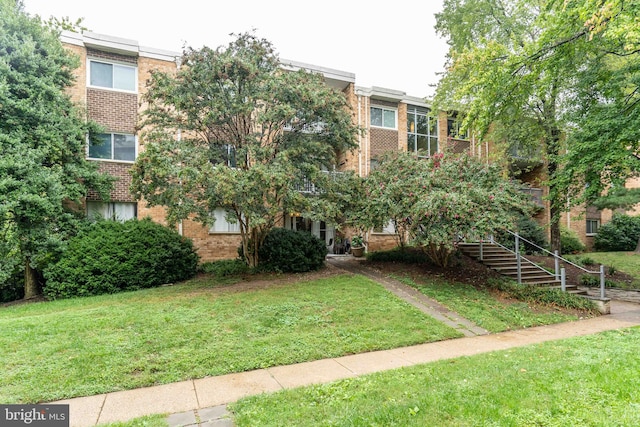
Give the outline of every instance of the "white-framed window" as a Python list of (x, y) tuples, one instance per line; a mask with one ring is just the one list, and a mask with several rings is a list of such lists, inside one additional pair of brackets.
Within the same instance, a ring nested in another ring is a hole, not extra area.
[(124, 221), (137, 218), (137, 202), (109, 202), (87, 201), (86, 204), (87, 217), (92, 220), (103, 219), (122, 221)]
[(389, 129), (397, 129), (397, 110), (393, 109), (376, 106), (372, 106), (370, 109), (370, 118), (371, 126), (375, 127), (379, 127)]
[(97, 135), (94, 141), (89, 140), (88, 149), (88, 158), (104, 160), (111, 160), (131, 162), (135, 161), (136, 155), (136, 135), (115, 133), (105, 133)]
[(235, 223), (229, 222), (227, 219), (227, 211), (223, 208), (216, 208), (211, 214), (215, 221), (208, 231), (211, 233), (240, 233), (240, 223), (236, 221)]
[(102, 60), (88, 59), (88, 66), (89, 70), (88, 77), (88, 86), (137, 93), (137, 67), (135, 66), (110, 62)]
[(432, 116), (429, 109), (415, 106), (409, 106), (407, 110), (407, 147), (408, 151), (418, 153), (419, 155), (428, 157), (438, 152), (438, 127), (436, 117)]
[(387, 224), (382, 227), (375, 227), (373, 231), (375, 232), (373, 233), (384, 234), (395, 234), (396, 232), (395, 224), (394, 224), (393, 220), (389, 220)]
[(587, 219), (586, 222), (586, 235), (588, 236), (592, 236), (597, 234), (600, 224), (600, 220), (596, 219)]

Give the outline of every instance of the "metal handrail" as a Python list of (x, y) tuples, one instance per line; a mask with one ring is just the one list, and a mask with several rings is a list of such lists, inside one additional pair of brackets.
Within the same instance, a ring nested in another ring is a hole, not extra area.
[[(555, 261), (555, 274), (557, 279), (558, 273), (559, 259), (589, 274), (600, 274), (600, 298), (605, 299), (605, 286), (604, 265), (601, 264), (599, 271), (590, 271), (560, 256), (557, 251), (553, 253), (528, 240), (509, 230), (507, 231), (516, 238), (516, 248), (518, 245), (518, 240), (522, 240), (539, 249), (553, 256)], [(566, 289), (565, 272), (565, 268), (560, 268), (561, 283), (561, 287), (563, 291)], [(494, 242), (493, 236), (491, 238)]]
[(500, 247), (522, 259), (523, 259), (540, 270), (551, 275), (551, 273), (547, 270), (530, 260), (513, 250), (509, 248), (494, 240), (492, 235), (490, 242), (490, 243), (494, 244)]
[(517, 238), (524, 241), (529, 244), (547, 253), (557, 259), (561, 260), (578, 268), (582, 270), (587, 273), (594, 274), (599, 273), (599, 271), (591, 271), (586, 269), (581, 266), (574, 263), (561, 256), (556, 253), (553, 253), (524, 238), (516, 233), (507, 230), (509, 234), (511, 234)]
[[(526, 239), (511, 231), (507, 230), (507, 232), (515, 237), (516, 250), (513, 250), (496, 241), (493, 236), (490, 236), (489, 242), (498, 246), (511, 253), (516, 254), (517, 266), (517, 271), (518, 283), (521, 283), (521, 259), (523, 259), (532, 265), (545, 272), (551, 274), (545, 269), (523, 256), (519, 252), (519, 239), (546, 253), (554, 257), (555, 265), (555, 278), (561, 282), (561, 289), (566, 292), (566, 276), (564, 267), (559, 268), (559, 261), (561, 260), (589, 274), (600, 274), (600, 298), (605, 299), (605, 284), (604, 265), (600, 265), (600, 271), (590, 271), (560, 256), (557, 251), (553, 253)], [(482, 244), (485, 240), (480, 237), (480, 256), (482, 261)]]

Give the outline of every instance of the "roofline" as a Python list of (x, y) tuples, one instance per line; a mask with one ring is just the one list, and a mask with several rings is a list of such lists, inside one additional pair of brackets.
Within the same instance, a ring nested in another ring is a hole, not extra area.
[(290, 71), (296, 71), (302, 69), (312, 72), (316, 72), (322, 74), (325, 78), (333, 80), (340, 81), (347, 83), (355, 83), (355, 74), (350, 72), (320, 66), (296, 61), (287, 59), (280, 58), (281, 67)]
[(397, 102), (429, 108), (431, 108), (431, 101), (424, 97), (417, 97), (408, 95), (403, 91), (375, 86), (369, 87), (356, 86), (355, 91), (356, 95), (363, 96), (384, 101)]
[(148, 47), (140, 46), (136, 40), (122, 38), (101, 34), (89, 32), (78, 33), (69, 31), (62, 31), (60, 36), (61, 42), (69, 44), (87, 47), (129, 56), (139, 56), (174, 62), (178, 58), (182, 56), (182, 52), (178, 52)]

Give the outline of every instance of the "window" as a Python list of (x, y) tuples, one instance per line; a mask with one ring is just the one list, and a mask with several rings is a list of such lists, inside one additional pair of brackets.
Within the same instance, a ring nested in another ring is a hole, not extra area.
[(389, 220), (387, 224), (383, 227), (375, 227), (373, 231), (375, 232), (373, 233), (390, 234), (395, 234), (396, 230), (395, 225), (393, 220)]
[(215, 220), (209, 231), (211, 233), (240, 233), (240, 226), (239, 222), (232, 223), (227, 220), (227, 211), (223, 208), (216, 208), (212, 215)]
[(392, 129), (396, 129), (396, 110), (379, 107), (371, 107), (370, 111), (371, 119), (371, 126)]
[(589, 235), (593, 236), (593, 235), (597, 234), (600, 223), (600, 220), (594, 219), (587, 219), (586, 222), (586, 235), (590, 236)]
[(137, 216), (137, 203), (133, 202), (111, 202), (111, 203), (92, 201), (87, 201), (86, 204), (88, 218), (93, 220), (100, 219), (107, 219), (111, 220), (124, 221), (136, 218)]
[(218, 164), (224, 164), (229, 167), (233, 168), (237, 168), (236, 151), (234, 146), (229, 144), (225, 144), (218, 147), (220, 154), (221, 158)]
[(438, 128), (436, 118), (431, 115), (429, 109), (419, 107), (409, 106), (407, 112), (407, 147), (409, 152), (414, 152), (424, 156), (430, 156), (438, 152)]
[(137, 67), (133, 66), (89, 60), (89, 86), (132, 92), (136, 92), (137, 84)]
[(455, 139), (469, 140), (469, 133), (467, 129), (463, 133), (461, 130), (461, 121), (455, 116), (447, 119), (447, 135)]
[(134, 135), (124, 134), (108, 133), (106, 134), (98, 134), (95, 141), (89, 141), (88, 157), (94, 159), (118, 160), (123, 161), (134, 161), (136, 156), (136, 139)]

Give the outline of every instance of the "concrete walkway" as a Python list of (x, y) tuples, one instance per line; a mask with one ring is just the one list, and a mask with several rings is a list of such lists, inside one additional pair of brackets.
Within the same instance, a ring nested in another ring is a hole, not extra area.
[[(439, 342), (328, 359), (207, 378), (191, 380), (159, 386), (71, 399), (52, 403), (70, 404), (71, 427), (82, 427), (127, 420), (150, 414), (170, 414), (167, 419), (171, 426), (234, 426), (225, 405), (246, 396), (338, 380), (386, 370), (506, 349), (640, 325), (640, 304), (611, 300), (611, 314), (578, 321), (488, 335), (483, 334)], [(470, 325), (468, 331), (473, 329)]]

